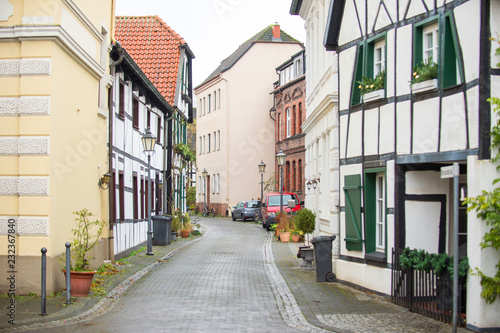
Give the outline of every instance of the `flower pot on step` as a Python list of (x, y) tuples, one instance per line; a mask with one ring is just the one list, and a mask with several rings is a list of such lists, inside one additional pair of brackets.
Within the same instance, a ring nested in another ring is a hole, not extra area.
[(181, 230), (181, 237), (184, 238), (188, 238), (189, 236), (189, 232), (190, 234), (189, 230)]
[(292, 242), (299, 242), (300, 238), (300, 235), (293, 235), (292, 233), (291, 238)]
[(280, 240), (283, 242), (289, 242), (290, 238), (290, 232), (282, 232), (284, 231), (280, 232)]
[[(92, 283), (93, 277), (96, 273), (96, 271), (70, 271), (70, 288), (71, 296), (84, 297), (88, 296)], [(65, 274), (65, 276), (67, 271), (63, 270)]]

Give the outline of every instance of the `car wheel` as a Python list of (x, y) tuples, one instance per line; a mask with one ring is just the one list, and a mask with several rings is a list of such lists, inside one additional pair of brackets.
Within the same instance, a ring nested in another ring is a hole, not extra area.
[(236, 219), (234, 215), (234, 213), (232, 213), (232, 221), (235, 221)]
[(265, 227), (267, 231), (270, 231), (270, 226), (267, 221), (266, 219), (266, 226)]
[(241, 217), (242, 222), (245, 222), (246, 220), (245, 216), (242, 214)]

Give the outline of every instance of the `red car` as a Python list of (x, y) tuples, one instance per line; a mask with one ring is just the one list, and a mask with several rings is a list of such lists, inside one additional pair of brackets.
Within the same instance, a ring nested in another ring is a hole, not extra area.
[[(276, 224), (276, 215), (281, 211), (280, 206), (281, 194), (278, 192), (270, 192), (272, 193), (265, 194), (262, 201), (261, 208), (262, 226), (268, 230), (272, 224)], [(296, 194), (291, 192), (283, 192), (283, 211), (288, 213), (297, 211), (301, 209), (301, 205), (304, 205), (304, 202), (299, 202), (298, 198)], [(288, 206), (288, 200), (295, 200), (295, 207), (291, 209)]]

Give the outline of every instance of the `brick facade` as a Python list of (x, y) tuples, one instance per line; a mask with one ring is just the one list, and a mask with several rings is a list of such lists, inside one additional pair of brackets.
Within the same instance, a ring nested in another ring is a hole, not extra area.
[[(305, 133), (302, 132), (301, 126), (304, 122), (306, 118), (305, 106), (306, 90), (305, 74), (275, 89), (274, 94), (276, 111), (275, 112), (276, 154), (282, 149), (287, 156), (286, 164), (283, 168), (284, 191), (296, 192), (301, 202), (305, 199), (305, 179), (304, 175), (305, 167)], [(279, 176), (279, 166), (276, 166), (276, 175)], [(276, 190), (280, 190), (278, 185)]]

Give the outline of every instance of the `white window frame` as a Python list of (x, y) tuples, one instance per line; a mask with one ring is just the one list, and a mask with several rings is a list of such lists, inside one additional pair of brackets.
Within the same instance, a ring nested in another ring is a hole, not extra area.
[(207, 98), (203, 97), (203, 115), (207, 114), (206, 113), (206, 99)]
[(211, 134), (207, 134), (207, 142), (208, 144), (207, 143), (208, 150), (207, 148), (207, 153), (210, 153), (211, 151)]
[(216, 149), (216, 142), (217, 134), (214, 130), (213, 135), (213, 150), (215, 153)]
[(212, 178), (211, 180), (212, 194), (215, 194), (215, 174), (213, 174), (211, 178)]
[(202, 138), (200, 135), (199, 140), (199, 155), (201, 155), (203, 150), (202, 142)]
[(218, 92), (218, 101), (217, 106), (218, 104), (218, 109), (220, 109), (221, 105), (221, 90), (219, 87)]
[(385, 208), (386, 204), (385, 181), (385, 177), (384, 173), (377, 173), (376, 176), (376, 181), (375, 185), (376, 189), (376, 196), (375, 194), (376, 205), (375, 203), (376, 209), (376, 246), (377, 250), (385, 251), (385, 233), (386, 215)]
[(287, 138), (291, 136), (291, 119), (290, 108), (289, 106), (286, 110), (286, 136)]
[[(437, 22), (424, 27), (422, 31), (423, 39), (423, 43), (422, 47), (423, 53), (423, 60), (427, 63), (431, 57), (432, 58), (433, 63), (438, 63), (439, 45), (439, 26)], [(428, 37), (432, 37), (432, 43), (430, 46)], [(429, 57), (429, 56), (431, 52), (433, 56)]]
[(220, 130), (218, 130), (217, 133), (217, 149), (219, 152), (220, 148)]
[(217, 189), (216, 191), (218, 195), (220, 192), (220, 174), (217, 174)]
[(208, 94), (208, 106), (207, 113), (210, 113), (211, 111), (211, 94)]
[(385, 40), (379, 40), (381, 41), (377, 41), (374, 45), (374, 52), (373, 56), (374, 64), (374, 77), (380, 73), (381, 72), (385, 70)]

